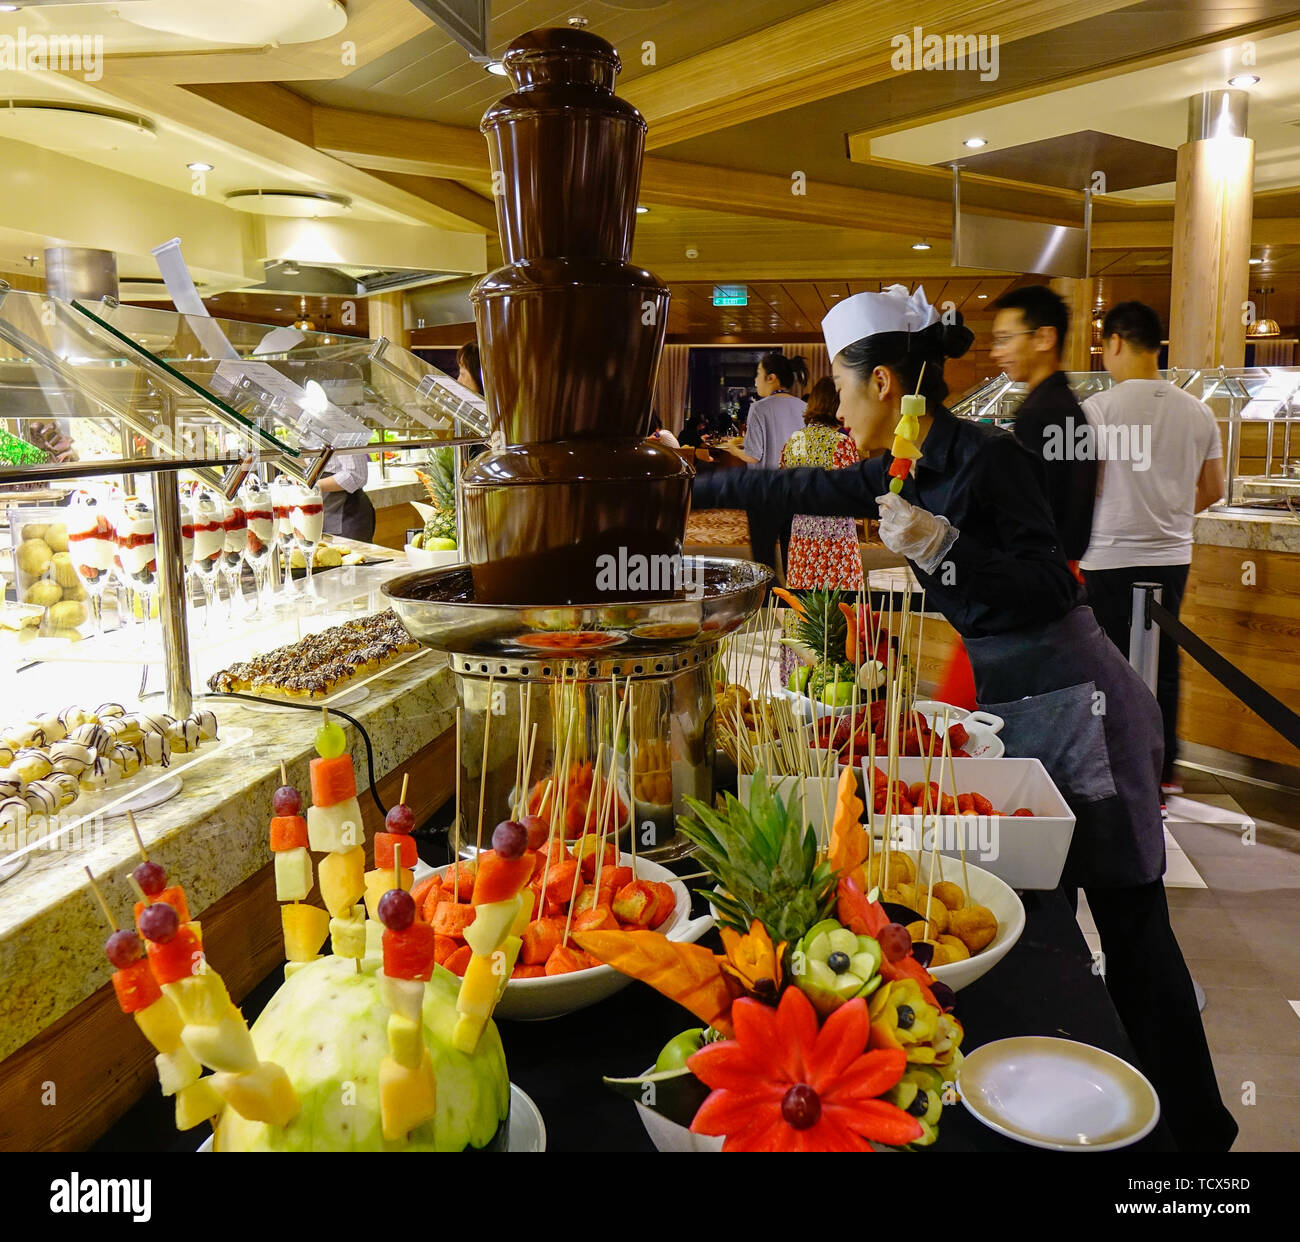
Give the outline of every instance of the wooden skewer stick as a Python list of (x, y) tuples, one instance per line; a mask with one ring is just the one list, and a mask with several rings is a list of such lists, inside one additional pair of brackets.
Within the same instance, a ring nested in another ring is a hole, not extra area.
[(875, 829), (874, 818), (875, 748), (875, 732), (869, 732), (868, 741), (868, 758), (869, 768), (866, 781), (866, 807), (868, 819), (868, 844), (865, 875), (867, 893), (871, 888), (871, 875), (874, 846), (874, 833)]
[(118, 925), (89, 867), (87, 865), (84, 869), (88, 878), (93, 892), (113, 932), (118, 932)]
[(128, 823), (136, 841), (140, 853), (144, 861), (149, 861), (149, 857), (143, 842), (132, 812), (127, 810), (127, 817)]
[[(955, 820), (958, 827), (959, 852), (962, 875), (963, 888), (967, 904), (971, 903), (964, 842), (966, 827), (958, 805)], [(958, 793), (955, 777), (955, 771), (948, 734), (948, 713), (945, 709), (944, 760), (948, 767), (953, 800), (957, 805)]]
[(451, 870), (453, 878), (453, 904), (458, 904), (461, 839), (461, 827), (462, 805), (461, 793), (462, 753), (462, 708), (457, 705), (455, 720), (455, 738), (456, 760), (454, 822), (454, 851)]
[(406, 802), (409, 784), (409, 773), (404, 773), (401, 790), (399, 798), (399, 805), (404, 805)]
[(132, 873), (128, 875), (128, 881), (143, 904), (147, 906), (153, 904), (154, 899), (145, 893)]
[[(626, 693), (619, 707), (615, 721), (614, 741), (610, 747), (610, 769), (604, 809), (598, 825), (597, 856), (593, 877), (598, 895), (604, 855), (607, 829), (612, 825), (614, 829), (614, 839), (617, 844), (617, 817), (614, 813), (615, 795), (617, 788), (617, 760), (618, 754), (617, 739), (622, 729), (628, 701)], [(629, 726), (630, 732), (635, 727), (634, 722)]]
[(280, 769), (281, 780), (282, 786), (287, 786), (288, 784), (286, 768), (284, 760), (281, 760), (279, 765)]
[(582, 832), (575, 853), (576, 867), (573, 879), (562, 945), (567, 945), (567, 940), (570, 933), (573, 916), (573, 909), (576, 899), (584, 848), (591, 819), (592, 809), (597, 803), (602, 793), (603, 765), (605, 744), (602, 740), (598, 746), (597, 756), (594, 767), (593, 788), (588, 799)]
[(490, 752), (490, 739), (493, 716), (494, 677), (489, 676), (487, 699), (487, 712), (484, 730), (484, 736), (480, 772), (480, 785), (476, 837), (476, 854), (482, 850), (482, 835), (486, 788), (488, 776), (488, 764)]
[[(629, 715), (631, 722), (629, 729), (629, 761), (631, 773), (631, 787), (628, 808), (627, 818), (632, 859), (633, 879), (637, 879), (639, 825), (637, 824), (635, 814), (635, 790), (637, 747), (636, 743), (637, 727), (634, 700), (635, 685), (629, 675), (626, 681), (626, 692), (629, 704)], [(670, 781), (671, 779), (671, 755), (670, 758)]]

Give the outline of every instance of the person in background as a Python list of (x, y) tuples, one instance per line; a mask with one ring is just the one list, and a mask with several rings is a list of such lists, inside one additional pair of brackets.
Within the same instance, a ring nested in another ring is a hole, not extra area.
[(793, 374), (790, 390), (791, 395), (805, 400), (809, 394), (809, 373), (807, 361), (802, 355), (789, 356), (789, 360)]
[(1097, 482), (1097, 463), (1091, 456), (1081, 457), (1075, 453), (1076, 431), (1087, 422), (1060, 366), (1069, 323), (1069, 311), (1063, 299), (1047, 286), (1037, 285), (1014, 289), (993, 303), (996, 312), (992, 333), (992, 360), (1014, 381), (1025, 384), (1029, 392), (1016, 413), (1013, 435), (1043, 463), (1045, 489), (1067, 561), (1078, 562), (1089, 544)]
[[(803, 426), (804, 402), (789, 392), (796, 373), (790, 359), (777, 352), (769, 352), (760, 359), (756, 372), (756, 388), (760, 397), (750, 407), (742, 446), (728, 445), (720, 446), (749, 465), (764, 469), (778, 469), (786, 440)], [(788, 549), (790, 528), (789, 519), (775, 520), (766, 509), (748, 509), (751, 551), (754, 560), (775, 569), (777, 543)]]
[[(1102, 329), (1103, 363), (1115, 386), (1089, 397), (1083, 405), (1100, 463), (1100, 485), (1089, 545), (1081, 562), (1092, 607), (1104, 631), (1127, 657), (1134, 583), (1148, 581), (1161, 584), (1163, 607), (1178, 616), (1190, 569), (1194, 515), (1224, 498), (1225, 480), (1219, 431), (1211, 410), (1202, 402), (1160, 376), (1157, 363), (1163, 337), (1158, 313), (1138, 301), (1117, 303), (1105, 316)], [(1160, 633), (1156, 694), (1164, 727), (1163, 794), (1182, 792), (1175, 776), (1179, 690), (1179, 647), (1173, 638)]]
[(457, 352), (458, 370), (457, 381), (480, 397), (484, 395), (479, 347), (476, 342), (466, 342)]
[(675, 449), (681, 448), (681, 444), (673, 433), (664, 428), (659, 414), (656, 409), (652, 414), (650, 426), (649, 438), (653, 439), (664, 446)]
[[(793, 517), (786, 570), (787, 584), (792, 589), (834, 589), (857, 592), (864, 588), (862, 561), (854, 518), (830, 517), (799, 514)], [(824, 469), (838, 469), (853, 465), (860, 459), (853, 440), (842, 432), (837, 416), (839, 398), (833, 378), (827, 376), (817, 381), (810, 392), (804, 412), (804, 426), (789, 437), (780, 455), (781, 468), (815, 466)]]
[(364, 490), (368, 480), (369, 458), (367, 453), (357, 452), (334, 457), (335, 470), (320, 480), (319, 486), (324, 502), (324, 529), (326, 533), (366, 542), (372, 542), (376, 524), (375, 508)]

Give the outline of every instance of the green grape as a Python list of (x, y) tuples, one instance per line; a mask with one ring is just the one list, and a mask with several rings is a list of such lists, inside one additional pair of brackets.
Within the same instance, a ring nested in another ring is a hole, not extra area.
[(340, 757), (346, 752), (347, 746), (346, 735), (342, 727), (331, 721), (326, 723), (317, 731), (314, 741), (316, 751), (321, 758), (330, 759)]

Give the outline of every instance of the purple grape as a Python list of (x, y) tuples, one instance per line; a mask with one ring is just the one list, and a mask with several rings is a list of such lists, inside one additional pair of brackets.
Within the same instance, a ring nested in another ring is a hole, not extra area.
[(415, 822), (414, 814), (410, 806), (404, 803), (399, 803), (391, 808), (387, 813), (385, 820), (386, 830), (392, 833), (407, 834), (412, 832)]
[(139, 937), (133, 930), (122, 929), (114, 932), (107, 940), (104, 951), (109, 961), (115, 968), (122, 969), (130, 965), (143, 955), (143, 947)]
[(782, 1100), (782, 1114), (785, 1121), (794, 1129), (803, 1130), (811, 1128), (820, 1119), (822, 1108), (819, 1096), (813, 1087), (806, 1083), (796, 1083), (787, 1090)]
[(503, 821), (494, 828), (492, 839), (492, 847), (503, 859), (514, 860), (522, 857), (528, 845), (528, 830), (524, 825), (516, 821)]
[(917, 941), (912, 946), (912, 956), (922, 968), (928, 968), (933, 958), (934, 948), (933, 944), (922, 941)]
[(379, 920), (391, 931), (402, 931), (409, 927), (415, 919), (415, 902), (409, 893), (401, 889), (391, 889), (384, 893), (379, 900), (377, 910)]
[(161, 865), (151, 861), (144, 861), (134, 869), (133, 876), (141, 889), (147, 896), (154, 897), (163, 891), (167, 883), (167, 873)]
[(140, 930), (144, 937), (155, 943), (167, 943), (173, 939), (179, 927), (179, 918), (177, 912), (170, 904), (163, 902), (156, 902), (147, 906), (141, 913), (139, 919)]
[(272, 804), (273, 814), (277, 817), (288, 817), (300, 815), (302, 806), (302, 798), (300, 792), (294, 787), (290, 785), (283, 785), (275, 790), (272, 797)]
[(537, 815), (527, 815), (520, 821), (527, 833), (527, 848), (537, 850), (544, 848), (549, 838), (550, 832), (550, 827), (546, 819)]
[(880, 930), (876, 938), (886, 959), (891, 962), (902, 960), (912, 951), (912, 940), (905, 926), (898, 923), (890, 923)]
[(945, 983), (937, 980), (929, 986), (942, 1011), (946, 1013), (951, 1012), (955, 1007), (956, 998), (954, 990)]

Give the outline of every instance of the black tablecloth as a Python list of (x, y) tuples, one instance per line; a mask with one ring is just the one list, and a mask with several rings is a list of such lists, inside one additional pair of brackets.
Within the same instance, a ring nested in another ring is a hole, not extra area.
[[(546, 1123), (549, 1151), (653, 1151), (634, 1104), (603, 1086), (601, 1075), (634, 1076), (652, 1065), (665, 1041), (696, 1022), (682, 1008), (637, 982), (592, 1008), (549, 1021), (526, 1023), (503, 1021), (499, 1024), (512, 1080), (536, 1102)], [(1059, 892), (1025, 892), (1026, 926), (1018, 943), (988, 975), (958, 994), (957, 1014), (965, 1028), (964, 1050), (1014, 1035), (1058, 1036), (1097, 1046), (1132, 1063), (1136, 1058), (1069, 906)], [(96, 1151), (193, 1151), (207, 1127), (179, 1136), (173, 1127), (171, 1102), (152, 1091), (96, 1144)], [(993, 1133), (958, 1104), (945, 1108), (935, 1152), (1028, 1151), (1032, 1149)], [(241, 1006), (251, 1023), (283, 979), (277, 968)], [(1163, 1120), (1133, 1151), (1174, 1151), (1173, 1140)], [(691, 859), (675, 868), (682, 874), (698, 872), (698, 864)]]

